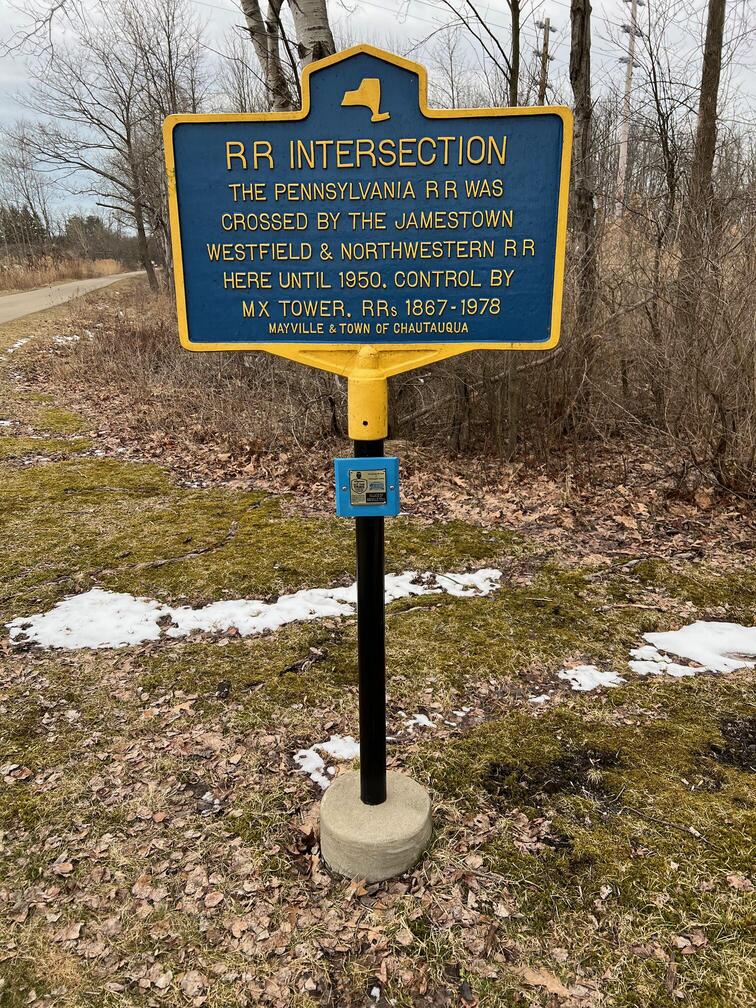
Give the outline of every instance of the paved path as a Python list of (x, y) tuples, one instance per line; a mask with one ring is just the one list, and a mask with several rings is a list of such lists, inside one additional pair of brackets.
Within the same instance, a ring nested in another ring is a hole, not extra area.
[(110, 276), (70, 281), (60, 284), (3, 296), (0, 296), (0, 325), (30, 314), (36, 313), (66, 302), (90, 291), (104, 287), (120, 280), (141, 275), (142, 271), (134, 271)]

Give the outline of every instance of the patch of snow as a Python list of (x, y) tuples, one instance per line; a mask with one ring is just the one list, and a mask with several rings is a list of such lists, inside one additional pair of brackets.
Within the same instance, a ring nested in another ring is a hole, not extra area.
[(594, 665), (584, 665), (563, 670), (558, 673), (559, 678), (569, 681), (573, 690), (580, 691), (590, 691), (601, 686), (616, 687), (627, 681), (612, 670), (601, 670)]
[(416, 727), (433, 728), (435, 723), (426, 715), (422, 713), (416, 713), (408, 718), (404, 723), (404, 726), (410, 730), (412, 730)]
[(358, 757), (360, 750), (359, 742), (351, 736), (346, 736), (332, 735), (327, 742), (317, 744), (314, 748), (318, 749), (337, 760), (350, 760)]
[(139, 599), (127, 593), (116, 593), (98, 589), (93, 589), (83, 594), (69, 597), (56, 604), (49, 612), (26, 618), (18, 618), (6, 624), (10, 631), (11, 640), (27, 639), (43, 647), (53, 647), (70, 649), (116, 647), (128, 646), (159, 638), (161, 631), (157, 621), (170, 613), (169, 608), (153, 600)]
[[(12, 642), (26, 641), (50, 648), (55, 647), (68, 649), (122, 647), (165, 636), (179, 639), (195, 631), (223, 632), (235, 627), (242, 636), (257, 635), (295, 622), (354, 615), (356, 607), (356, 583), (350, 586), (327, 589), (308, 589), (282, 596), (273, 602), (242, 599), (215, 602), (196, 609), (186, 606), (174, 607), (149, 599), (97, 589), (63, 599), (47, 612), (14, 619), (7, 624)], [(386, 577), (386, 601), (418, 595), (446, 592), (451, 594), (484, 596), (494, 591), (502, 575), (501, 571), (487, 569), (469, 574), (420, 574), (410, 571)], [(157, 624), (160, 620), (169, 624), (164, 630)]]
[(335, 768), (331, 766), (327, 767), (324, 760), (318, 751), (323, 752), (335, 759), (340, 761), (356, 759), (359, 755), (359, 742), (351, 736), (332, 735), (326, 742), (313, 744), (310, 748), (297, 751), (293, 758), (300, 772), (308, 775), (312, 781), (320, 786), (324, 791), (332, 782), (326, 774), (333, 776), (335, 772)]
[[(422, 577), (413, 571), (406, 571), (402, 574), (385, 576), (385, 595), (386, 603), (402, 598), (421, 595), (428, 593), (429, 589), (427, 585), (423, 583)], [(350, 601), (356, 604), (356, 584), (349, 590), (354, 594), (350, 597)]]
[(650, 645), (644, 645), (630, 651), (630, 656), (638, 660), (663, 661), (663, 657), (657, 649)]
[[(739, 669), (756, 667), (756, 627), (746, 627), (739, 624), (723, 622), (697, 621), (675, 631), (646, 633), (643, 638), (657, 650), (695, 663), (708, 671), (724, 673)], [(661, 656), (663, 661), (669, 661)], [(658, 660), (654, 655), (652, 660)]]
[(547, 703), (550, 699), (550, 694), (544, 693), (536, 696), (531, 696), (528, 698), (530, 703), (538, 705), (542, 705)]
[(483, 569), (476, 572), (461, 574), (454, 574), (436, 575), (435, 580), (439, 587), (448, 594), (459, 597), (484, 596), (494, 591), (502, 575), (501, 570), (489, 569)]
[(330, 781), (323, 771), (325, 770), (325, 763), (322, 757), (315, 751), (314, 748), (300, 750), (294, 754), (294, 761), (297, 765), (300, 772), (308, 775), (314, 783), (319, 784), (324, 791), (329, 785)]
[(630, 669), (637, 674), (642, 676), (651, 675), (669, 675), (676, 678), (687, 677), (695, 675), (696, 669), (665, 660), (660, 656), (660, 661), (648, 660), (635, 660), (628, 663)]
[[(640, 676), (670, 676), (674, 678), (691, 677), (701, 672), (725, 673), (744, 668), (756, 668), (756, 627), (748, 627), (733, 623), (710, 621), (696, 621), (677, 630), (665, 632), (650, 632), (643, 635), (646, 643), (630, 651), (629, 670)], [(573, 689), (585, 691), (601, 686), (616, 686), (626, 681), (614, 672), (601, 672), (596, 666), (588, 665), (559, 672), (559, 677), (570, 681)], [(683, 664), (674, 659), (683, 659), (693, 664)], [(530, 697), (530, 702), (537, 703), (542, 699)]]
[(21, 348), (28, 343), (31, 337), (26, 338), (18, 340), (6, 349), (6, 354), (13, 354), (16, 350)]

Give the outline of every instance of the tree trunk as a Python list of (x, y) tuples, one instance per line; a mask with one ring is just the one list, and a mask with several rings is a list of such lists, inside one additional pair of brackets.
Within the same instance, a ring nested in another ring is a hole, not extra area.
[[(242, 9), (255, 53), (261, 68), (268, 95), (268, 105), (274, 111), (286, 111), (294, 109), (296, 104), (281, 62), (279, 43), (280, 28), (276, 19), (268, 19), (268, 25), (263, 17), (258, 0), (240, 0)], [(275, 8), (277, 13), (280, 3)]]
[(454, 389), (454, 401), (450, 435), (452, 448), (456, 452), (464, 452), (467, 448), (469, 443), (470, 423), (470, 389), (466, 379), (455, 366), (453, 373)]
[(148, 242), (145, 229), (143, 209), (139, 198), (135, 198), (134, 203), (134, 212), (135, 226), (137, 234), (137, 241), (140, 259), (147, 275), (150, 288), (153, 292), (157, 292), (159, 288), (155, 272), (149, 252)]
[(680, 244), (680, 261), (676, 313), (676, 328), (679, 333), (696, 321), (702, 288), (702, 269), (706, 261), (706, 241), (711, 226), (712, 176), (717, 136), (716, 122), (718, 93), (721, 69), (726, 0), (709, 0), (696, 136), (691, 169), (690, 190), (682, 222)]
[(293, 65), (298, 58), (302, 67), (331, 54), (336, 50), (329, 22), (326, 0), (288, 0), (293, 21), (295, 38), (292, 45), (285, 37), (280, 14), (284, 0), (269, 0), (267, 16), (263, 16), (259, 0), (240, 0), (241, 6), (256, 56), (262, 69), (263, 79), (268, 92), (270, 108), (275, 111), (287, 111), (295, 108), (297, 103), (282, 63), (280, 45), (282, 40)]
[(294, 23), (298, 53), (303, 66), (335, 53), (335, 45), (329, 22), (326, 0), (289, 0), (289, 6)]
[(588, 405), (590, 383), (595, 361), (596, 345), (594, 330), (598, 278), (594, 189), (591, 160), (592, 109), (591, 94), (591, 6), (589, 0), (571, 0), (571, 25), (570, 80), (574, 96), (574, 129), (572, 211), (575, 233), (575, 266), (577, 277), (575, 331), (583, 349), (584, 370), (587, 383), (583, 387), (582, 399), (584, 407)]
[(509, 86), (509, 105), (515, 108), (518, 104), (519, 71), (520, 65), (520, 0), (509, 0), (511, 19), (511, 64)]

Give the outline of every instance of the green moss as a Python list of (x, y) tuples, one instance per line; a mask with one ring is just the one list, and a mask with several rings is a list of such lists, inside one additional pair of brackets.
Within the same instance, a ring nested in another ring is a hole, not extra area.
[(634, 566), (630, 576), (643, 590), (650, 587), (660, 589), (670, 596), (692, 602), (704, 615), (718, 609), (724, 610), (724, 616), (734, 621), (749, 623), (756, 621), (756, 567), (743, 565), (737, 570), (723, 574), (699, 564), (674, 565), (663, 560), (647, 559)]
[[(673, 600), (663, 612), (623, 605), (638, 590), (630, 580), (591, 581), (592, 573), (548, 565), (535, 574), (529, 587), (514, 587), (505, 583), (492, 597), (463, 599), (437, 593), (395, 601), (387, 609), (387, 661), (392, 695), (408, 702), (432, 681), (442, 702), (444, 691), (460, 690), (481, 679), (496, 679), (531, 692), (540, 675), (547, 682), (568, 661), (601, 662), (624, 674), (629, 649), (637, 644), (643, 632), (668, 627), (673, 621), (691, 618), (675, 615)], [(254, 690), (254, 705), (264, 721), (279, 704), (338, 696), (357, 682), (355, 621), (345, 620), (332, 630), (319, 623), (291, 625), (272, 636), (237, 641), (220, 650), (214, 645), (184, 645), (169, 652), (157, 652), (145, 660), (144, 684), (160, 688), (176, 683), (185, 691), (211, 695), (218, 681), (229, 680), (242, 696)], [(468, 559), (459, 557), (456, 566), (464, 567)]]
[[(756, 816), (750, 774), (721, 755), (733, 741), (733, 725), (754, 726), (743, 677), (756, 682), (753, 672), (727, 678), (704, 677), (671, 683), (646, 681), (555, 708), (538, 715), (518, 712), (481, 726), (448, 749), (442, 762), (432, 769), (436, 789), (477, 808), (483, 795), (503, 813), (519, 808), (531, 818), (551, 822), (541, 848), (526, 849), (515, 821), (503, 817), (500, 837), (487, 846), (489, 865), (509, 880), (519, 894), (523, 930), (542, 944), (566, 944), (597, 973), (611, 966), (621, 988), (650, 990), (659, 979), (659, 962), (636, 959), (612, 961), (623, 941), (654, 941), (669, 949), (672, 937), (703, 927), (710, 943), (691, 964), (684, 956), (682, 973), (728, 977), (737, 990), (750, 922), (742, 898), (726, 886), (727, 873), (748, 873), (752, 867)], [(727, 984), (719, 991), (712, 979), (699, 1003), (725, 1007)], [(617, 998), (616, 1004), (635, 1004), (632, 1000)], [(668, 1003), (640, 999), (637, 1003)]]
[(57, 455), (70, 456), (91, 449), (92, 443), (89, 439), (83, 438), (55, 439), (47, 438), (0, 436), (0, 460), (6, 460), (28, 456), (52, 456)]
[[(620, 610), (610, 604), (600, 588), (588, 582), (583, 572), (548, 566), (535, 575), (529, 587), (514, 587), (506, 583), (492, 596), (481, 598), (457, 598), (444, 595), (430, 595), (398, 601), (388, 608), (387, 655), (394, 690), (400, 693), (411, 691), (414, 684), (436, 679), (458, 688), (472, 681), (491, 678), (519, 682), (529, 689), (535, 669), (550, 677), (555, 667), (561, 668), (565, 660), (609, 661), (624, 669), (628, 648), (637, 643), (639, 633), (662, 626), (660, 615), (636, 609)], [(351, 678), (355, 677), (355, 628), (346, 628), (334, 651), (335, 665)]]
[(621, 796), (622, 805), (644, 807), (649, 797), (663, 816), (665, 808), (674, 818), (687, 812), (692, 818), (689, 824), (709, 834), (715, 848), (719, 829), (731, 840), (732, 813), (719, 819), (712, 814), (718, 802), (739, 804), (739, 796), (747, 780), (733, 755), (734, 725), (748, 726), (751, 712), (738, 676), (720, 680), (710, 676), (671, 682), (647, 680), (603, 693), (598, 708), (595, 698), (580, 699), (570, 706), (556, 706), (537, 717), (529, 712), (514, 712), (507, 718), (487, 723), (455, 746), (449, 789), (463, 793), (471, 787), (482, 788), (505, 805), (518, 804), (535, 815), (548, 806), (567, 815), (575, 801), (581, 816), (588, 804), (615, 804)]
[(221, 647), (214, 643), (179, 643), (168, 649), (157, 649), (139, 660), (140, 685), (149, 691), (172, 689), (198, 695), (204, 705), (226, 707), (226, 700), (215, 700), (219, 684), (223, 683), (231, 704), (240, 704), (248, 710), (248, 725), (263, 723), (273, 717), (280, 708), (295, 703), (308, 707), (315, 706), (336, 689), (338, 679), (332, 654), (333, 642), (338, 639), (338, 632), (325, 629), (318, 623), (304, 623), (284, 627), (276, 634), (238, 640)]
[(35, 1000), (45, 996), (50, 989), (48, 980), (38, 974), (33, 958), (21, 955), (5, 958), (0, 963), (0, 1008), (27, 1008), (30, 1002), (30, 992), (35, 991)]
[(77, 434), (88, 428), (88, 424), (77, 414), (62, 408), (51, 407), (37, 409), (34, 424), (39, 430), (62, 434)]
[[(601, 612), (596, 589), (592, 587), (590, 600), (583, 597), (588, 583), (582, 573), (547, 567), (525, 588), (504, 587), (493, 596), (482, 598), (458, 598), (438, 593), (398, 600), (387, 609), (387, 660), (392, 694), (406, 701), (434, 680), (439, 691), (457, 689), (482, 678), (510, 681), (529, 689), (534, 665), (549, 676), (568, 659), (581, 657), (614, 661), (618, 668), (624, 668), (628, 648), (637, 642), (639, 631), (661, 625), (660, 618), (638, 610)], [(343, 693), (357, 682), (355, 620), (343, 620), (334, 629), (319, 622), (288, 625), (273, 635), (236, 641), (221, 649), (213, 644), (183, 644), (142, 658), (142, 683), (149, 688), (165, 688), (172, 684), (189, 692), (212, 697), (219, 681), (230, 682), (237, 696), (254, 695), (254, 706), (265, 720), (276, 705), (297, 702), (307, 704)]]
[[(11, 591), (4, 601), (4, 611), (17, 616), (91, 584), (158, 598), (203, 603), (226, 597), (268, 597), (305, 587), (351, 581), (355, 573), (352, 524), (334, 519), (298, 519), (283, 514), (276, 500), (256, 493), (235, 493), (224, 490), (189, 490), (173, 486), (158, 467), (105, 460), (72, 460), (26, 469), (5, 469), (0, 490), (0, 504), (10, 518), (0, 533), (0, 547), (10, 560), (7, 582)], [(388, 555), (394, 568), (442, 569), (495, 560), (511, 547), (511, 537), (456, 523), (434, 528), (414, 526), (404, 521), (388, 539)]]
[[(432, 525), (419, 525), (403, 517), (386, 524), (386, 560), (387, 570), (396, 572), (406, 569), (423, 570), (430, 569), (438, 571), (460, 569), (460, 564), (474, 564), (492, 563), (506, 556), (518, 555), (526, 549), (525, 540), (507, 530), (487, 528), (461, 521), (439, 522)], [(350, 537), (352, 533), (351, 523), (347, 523)]]

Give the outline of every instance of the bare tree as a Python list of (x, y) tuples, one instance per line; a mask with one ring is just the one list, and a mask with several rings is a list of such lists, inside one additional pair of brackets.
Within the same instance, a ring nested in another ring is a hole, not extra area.
[(589, 0), (571, 0), (571, 23), (570, 80), (574, 96), (574, 121), (573, 182), (572, 186), (575, 268), (577, 279), (576, 304), (574, 324), (576, 334), (583, 348), (585, 375), (591, 380), (595, 355), (594, 321), (597, 295), (598, 270), (593, 173), (592, 168), (592, 124), (593, 110), (591, 94), (591, 6)]
[(124, 45), (129, 49), (143, 85), (141, 101), (144, 113), (142, 130), (145, 159), (143, 178), (144, 204), (152, 232), (161, 243), (168, 282), (172, 283), (172, 262), (168, 216), (167, 190), (162, 145), (162, 123), (168, 115), (178, 112), (199, 112), (204, 102), (207, 92), (204, 68), (204, 52), (200, 39), (203, 28), (185, 0), (151, 0), (153, 2), (122, 6)]
[(152, 233), (159, 239), (170, 271), (170, 256), (161, 126), (166, 115), (179, 111), (198, 111), (205, 94), (198, 24), (183, 0), (161, 0), (148, 4), (117, 3), (94, 13), (67, 7), (68, 30), (53, 47), (37, 56), (31, 67), (34, 84), (27, 99), (27, 105), (41, 116), (29, 144), (37, 163), (70, 191), (91, 197), (136, 231), (139, 255), (153, 290), (158, 286), (148, 239)]
[(717, 105), (721, 72), (726, 0), (709, 0), (696, 133), (691, 169), (687, 204), (682, 223), (680, 245), (680, 267), (678, 277), (677, 328), (681, 330), (695, 320), (700, 296), (701, 280), (702, 247), (705, 243), (706, 232), (711, 221), (712, 177), (717, 136)]
[(463, 28), (481, 49), (484, 54), (506, 79), (508, 88), (508, 103), (512, 106), (518, 105), (518, 91), (520, 67), (520, 39), (521, 5), (520, 0), (506, 0), (511, 14), (510, 52), (508, 54), (498, 37), (476, 5), (470, 0), (441, 0), (445, 7), (454, 15), (455, 23)]
[(520, 74), (521, 16), (521, 9), (520, 0), (507, 0), (510, 13), (511, 30), (510, 83), (510, 106), (517, 106)]
[(290, 0), (288, 5), (294, 24), (297, 53), (302, 66), (324, 58), (335, 51), (335, 44), (330, 26), (326, 0)]
[(52, 221), (49, 203), (49, 191), (48, 182), (38, 168), (34, 152), (34, 137), (35, 127), (29, 122), (20, 121), (4, 133), (0, 141), (0, 191), (5, 204), (28, 208), (43, 224), (48, 234), (52, 233)]
[(216, 81), (222, 94), (225, 109), (240, 113), (264, 111), (268, 106), (266, 89), (258, 69), (253, 66), (254, 57), (249, 50), (249, 43), (236, 30), (226, 36), (222, 59), (219, 66)]
[(268, 97), (268, 106), (275, 110), (288, 110), (297, 107), (301, 101), (297, 68), (334, 53), (335, 46), (329, 23), (326, 0), (289, 0), (288, 9), (293, 21), (293, 33), (287, 32), (282, 15), (284, 0), (269, 0), (264, 14), (259, 0), (240, 0), (248, 32), (262, 72), (262, 78)]
[(152, 288), (158, 288), (148, 244), (145, 217), (145, 186), (146, 164), (153, 151), (145, 150), (143, 130), (145, 116), (138, 68), (123, 50), (122, 39), (111, 29), (91, 29), (83, 26), (78, 40), (67, 49), (58, 48), (43, 61), (37, 62), (32, 71), (35, 83), (28, 101), (30, 107), (44, 117), (35, 131), (33, 149), (38, 162), (54, 172), (58, 180), (66, 182), (76, 191), (92, 196), (131, 222), (136, 231), (140, 257)]

